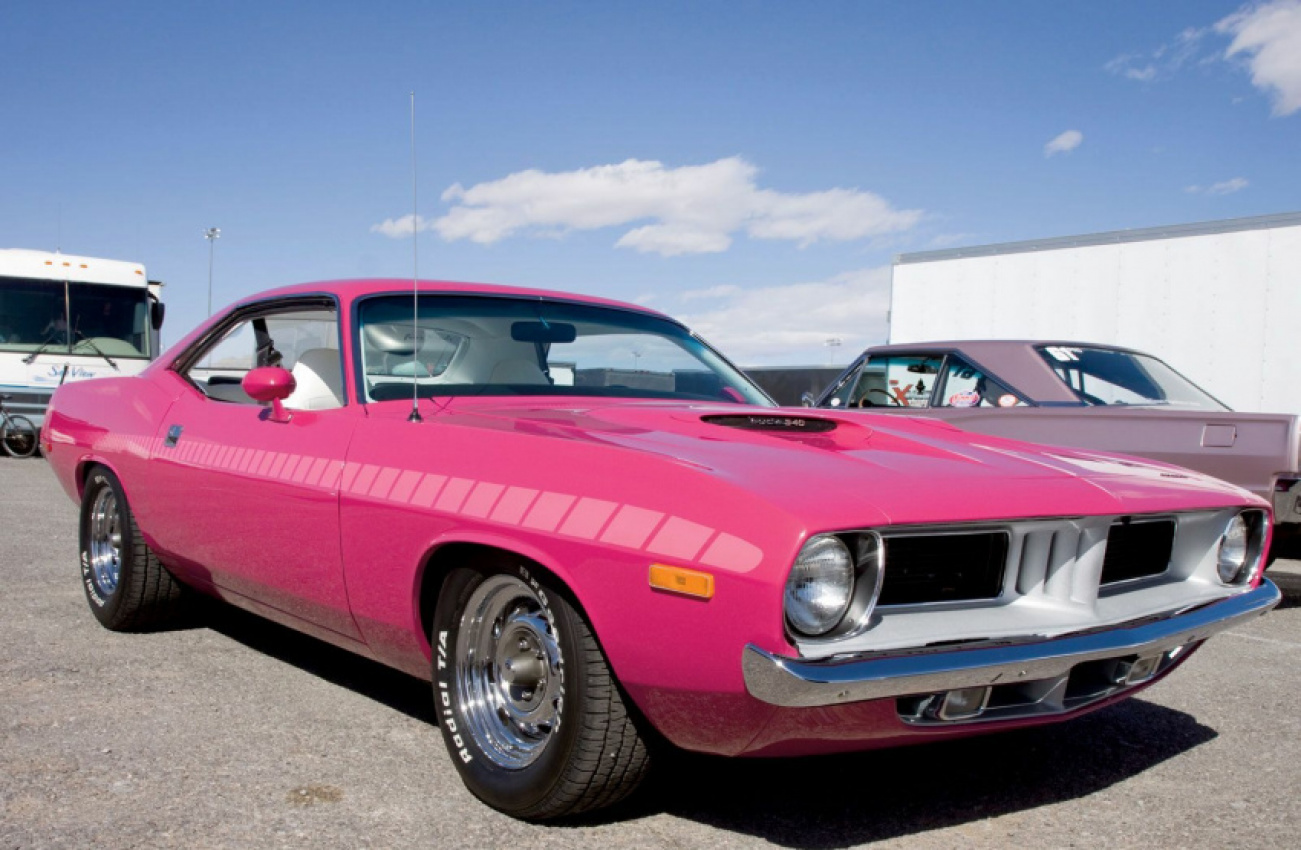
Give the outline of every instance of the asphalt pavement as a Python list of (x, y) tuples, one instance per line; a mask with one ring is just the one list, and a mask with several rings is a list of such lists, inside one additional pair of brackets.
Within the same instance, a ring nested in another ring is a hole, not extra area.
[(1067, 724), (914, 748), (816, 759), (756, 761), (681, 755), (662, 760), (648, 785), (623, 807), (574, 823), (545, 827), (515, 822), (481, 805), (463, 789), (442, 745), (425, 683), (232, 609), (214, 605), (187, 628), (145, 635), (113, 634), (101, 628), (87, 609), (77, 571), (76, 509), (42, 460), (0, 460), (0, 848), (251, 847), (748, 847), (837, 848), (877, 843), (890, 847), (1296, 847), (1301, 826), (1301, 562), (1280, 562), (1269, 572), (1286, 593), (1279, 610), (1215, 638), (1169, 678), (1137, 697)]

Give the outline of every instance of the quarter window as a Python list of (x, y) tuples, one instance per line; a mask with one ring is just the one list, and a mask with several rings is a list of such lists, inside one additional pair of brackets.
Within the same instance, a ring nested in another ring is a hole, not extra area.
[(943, 377), (935, 403), (937, 407), (971, 408), (978, 407), (1007, 407), (1024, 406), (1024, 400), (998, 381), (959, 356), (949, 355), (946, 359)]

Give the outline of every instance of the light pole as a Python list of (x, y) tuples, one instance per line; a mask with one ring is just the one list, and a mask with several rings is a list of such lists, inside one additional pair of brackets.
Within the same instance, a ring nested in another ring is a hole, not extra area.
[(828, 347), (828, 365), (835, 365), (835, 361), (838, 349), (842, 344), (842, 338), (832, 336), (826, 339), (824, 344)]
[(212, 291), (214, 247), (216, 239), (220, 237), (221, 229), (214, 227), (209, 227), (204, 230), (204, 236), (208, 240), (210, 249), (208, 276), (207, 309), (207, 315), (212, 316)]

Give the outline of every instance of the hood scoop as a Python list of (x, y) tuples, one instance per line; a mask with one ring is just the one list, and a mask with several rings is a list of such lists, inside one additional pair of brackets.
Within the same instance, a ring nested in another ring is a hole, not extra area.
[(834, 420), (813, 417), (780, 415), (744, 414), (746, 415), (702, 415), (701, 420), (705, 423), (744, 430), (755, 431), (787, 433), (825, 433), (835, 430), (840, 424)]

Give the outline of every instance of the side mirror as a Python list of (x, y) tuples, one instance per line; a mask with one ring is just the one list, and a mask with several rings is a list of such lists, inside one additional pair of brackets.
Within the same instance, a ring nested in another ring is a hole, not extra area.
[(296, 390), (296, 380), (290, 372), (280, 367), (271, 366), (252, 369), (245, 376), (241, 382), (242, 389), (256, 401), (263, 403), (270, 402), (272, 406), (270, 420), (283, 423), (290, 421), (290, 417), (283, 408), (282, 401)]
[(155, 300), (150, 303), (150, 317), (152, 328), (156, 331), (162, 328), (165, 315), (165, 305), (161, 302)]
[(812, 393), (806, 391), (800, 397), (802, 407), (811, 408), (816, 405), (816, 399)]

